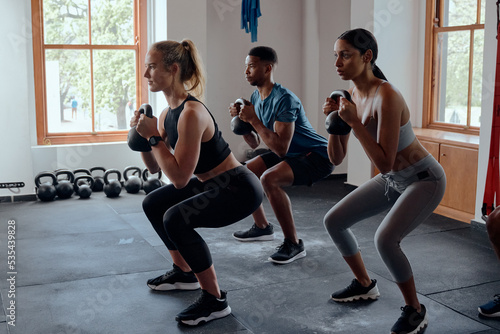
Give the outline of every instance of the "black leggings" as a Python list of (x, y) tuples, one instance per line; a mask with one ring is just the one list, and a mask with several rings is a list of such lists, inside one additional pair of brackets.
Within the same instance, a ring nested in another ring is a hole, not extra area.
[(192, 178), (184, 188), (178, 190), (171, 184), (163, 186), (148, 194), (143, 202), (143, 209), (150, 222), (166, 246), (170, 250), (178, 250), (184, 259), (196, 274), (209, 268), (212, 264), (212, 259), (207, 245), (202, 238), (194, 229), (199, 227), (212, 228), (227, 226), (240, 220), (252, 214), (261, 204), (263, 197), (263, 190), (259, 179), (249, 170), (243, 166), (238, 167), (227, 171), (205, 182), (201, 182), (196, 178)]

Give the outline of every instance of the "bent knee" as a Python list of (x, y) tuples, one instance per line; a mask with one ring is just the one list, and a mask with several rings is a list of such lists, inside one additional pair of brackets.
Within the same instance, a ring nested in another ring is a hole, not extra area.
[(400, 248), (400, 240), (396, 238), (391, 234), (387, 232), (377, 232), (374, 237), (374, 243), (377, 250), (382, 257), (393, 254)]

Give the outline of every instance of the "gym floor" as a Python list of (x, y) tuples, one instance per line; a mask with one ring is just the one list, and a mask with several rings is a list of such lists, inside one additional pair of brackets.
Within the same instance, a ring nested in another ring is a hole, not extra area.
[[(2, 258), (0, 265), (0, 286), (3, 306), (0, 319), (0, 333), (36, 334), (117, 333), (123, 334), (150, 333), (240, 333), (287, 333), (387, 333), (400, 314), (404, 300), (374, 248), (373, 235), (383, 215), (370, 218), (354, 227), (370, 275), (378, 280), (381, 297), (376, 301), (341, 304), (330, 301), (329, 294), (351, 283), (352, 275), (325, 230), (321, 220), (328, 209), (354, 188), (344, 185), (345, 179), (337, 176), (321, 181), (311, 187), (293, 187), (288, 189), (292, 204), (299, 237), (304, 240), (307, 256), (288, 265), (276, 265), (266, 260), (282, 241), (282, 234), (268, 202), (264, 201), (267, 217), (275, 225), (276, 241), (241, 243), (232, 238), (232, 231), (249, 228), (252, 223), (251, 217), (225, 228), (199, 230), (210, 247), (221, 288), (228, 291), (228, 300), (233, 312), (230, 316), (193, 328), (178, 325), (174, 316), (197, 298), (200, 291), (153, 292), (146, 285), (146, 280), (171, 269), (171, 259), (143, 213), (140, 205), (145, 193), (132, 195), (122, 192), (119, 198), (107, 199), (102, 192), (93, 194), (87, 201), (73, 198), (45, 203), (39, 202), (0, 203), (0, 234)], [(500, 320), (481, 318), (476, 308), (500, 292), (500, 265), (489, 243), (484, 227), (459, 222), (437, 215), (433, 215), (403, 241), (402, 245), (412, 264), (420, 300), (428, 308), (429, 326), (424, 333), (500, 333)], [(9, 223), (15, 227), (15, 275), (10, 275), (6, 255)], [(7, 315), (15, 315), (15, 327), (8, 324), (11, 319)]]

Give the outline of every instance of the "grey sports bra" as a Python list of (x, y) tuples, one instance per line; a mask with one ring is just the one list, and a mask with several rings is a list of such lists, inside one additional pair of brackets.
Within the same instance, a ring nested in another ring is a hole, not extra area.
[[(399, 139), (397, 151), (398, 153), (408, 147), (415, 139), (416, 137), (413, 131), (412, 126), (409, 119), (408, 122), (400, 127)], [(377, 122), (373, 116), (373, 99), (372, 102), (371, 112), (372, 114), (368, 123), (365, 127), (374, 139), (377, 140)], [(381, 85), (387, 81), (383, 81), (377, 88), (375, 92), (374, 97), (376, 96)], [(354, 92), (355, 87), (352, 91)]]

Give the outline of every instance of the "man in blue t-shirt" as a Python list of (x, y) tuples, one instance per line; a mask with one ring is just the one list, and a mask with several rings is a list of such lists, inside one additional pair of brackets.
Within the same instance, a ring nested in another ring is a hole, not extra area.
[[(269, 261), (282, 264), (289, 263), (306, 255), (303, 241), (297, 237), (290, 200), (283, 188), (294, 185), (311, 185), (331, 174), (334, 168), (329, 160), (327, 152), (327, 140), (316, 132), (307, 118), (300, 100), (293, 92), (273, 81), (273, 72), (277, 62), (276, 52), (270, 47), (259, 46), (251, 49), (246, 59), (245, 75), (248, 82), (257, 88), (239, 112), (240, 119), (253, 125), (253, 132), (243, 135), (244, 140), (254, 149), (259, 146), (261, 139), (271, 151), (254, 158), (247, 162), (246, 166), (259, 177), (271, 206), (282, 229), (284, 236), (284, 241), (277, 251), (269, 257)], [(262, 204), (253, 214), (254, 224), (249, 230), (236, 232), (232, 235), (239, 241), (274, 240), (273, 226), (267, 221)], [(231, 116), (239, 115), (235, 105), (231, 104), (229, 108)]]

